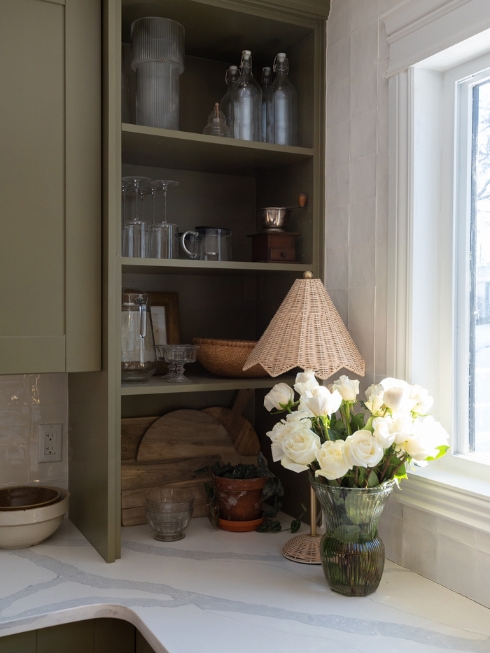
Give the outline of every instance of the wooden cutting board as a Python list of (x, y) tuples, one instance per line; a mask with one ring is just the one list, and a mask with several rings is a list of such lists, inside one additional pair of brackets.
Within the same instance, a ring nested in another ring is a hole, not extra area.
[(257, 434), (249, 421), (241, 415), (251, 397), (253, 390), (239, 390), (232, 409), (217, 407), (206, 408), (201, 411), (213, 417), (224, 426), (232, 440), (235, 448), (238, 453), (244, 456), (257, 456), (260, 451), (260, 443)]
[(121, 491), (132, 491), (138, 489), (143, 489), (147, 492), (149, 488), (158, 487), (177, 482), (184, 481), (196, 478), (195, 471), (213, 464), (217, 460), (216, 456), (201, 456), (179, 460), (171, 460), (141, 462), (135, 461), (126, 461), (121, 464)]
[(231, 438), (222, 424), (212, 416), (196, 410), (177, 410), (162, 417), (128, 418), (122, 420), (121, 507), (121, 522), (123, 526), (129, 526), (146, 523), (145, 497), (149, 489), (155, 487), (167, 487), (189, 489), (194, 495), (194, 517), (205, 516), (207, 499), (203, 483), (211, 477), (203, 476), (196, 477), (196, 471), (219, 460), (223, 463), (257, 463), (256, 456), (241, 455), (236, 451)]
[(163, 460), (167, 461), (180, 459), (208, 457), (214, 456), (215, 460), (237, 464), (241, 460), (226, 429), (215, 417), (196, 410), (183, 409), (168, 413), (149, 426), (140, 442), (136, 457), (137, 462)]

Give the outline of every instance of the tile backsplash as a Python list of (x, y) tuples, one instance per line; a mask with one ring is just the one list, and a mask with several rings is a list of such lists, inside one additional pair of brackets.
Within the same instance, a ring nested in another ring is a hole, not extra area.
[(396, 500), (395, 494), (388, 501), (380, 521), (379, 534), (385, 544), (386, 558), (417, 573), (476, 601), (490, 608), (490, 588), (487, 581), (490, 568), (490, 535), (479, 530), (458, 523), (445, 517), (427, 512), (421, 509), (405, 505)]
[[(37, 374), (0, 376), (0, 486), (38, 483), (68, 488), (68, 393), (67, 374)], [(62, 424), (62, 462), (38, 463), (38, 424)]]

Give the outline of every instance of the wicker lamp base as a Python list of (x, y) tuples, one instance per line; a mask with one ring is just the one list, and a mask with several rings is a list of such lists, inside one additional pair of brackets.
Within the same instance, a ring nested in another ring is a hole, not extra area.
[(299, 563), (308, 564), (321, 564), (320, 547), (320, 542), (321, 536), (317, 534), (316, 530), (317, 518), (317, 512), (316, 495), (312, 487), (310, 487), (310, 533), (307, 535), (297, 535), (286, 542), (282, 549), (282, 555), (288, 559)]
[(320, 543), (321, 535), (316, 535), (307, 534), (296, 536), (290, 539), (282, 548), (282, 555), (288, 559), (299, 563), (308, 564), (321, 564), (320, 551)]

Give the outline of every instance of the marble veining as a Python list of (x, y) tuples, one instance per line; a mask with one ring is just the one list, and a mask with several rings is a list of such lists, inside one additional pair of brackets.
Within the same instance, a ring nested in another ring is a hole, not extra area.
[[(29, 549), (0, 552), (0, 635), (88, 618), (113, 616), (126, 619), (138, 627), (158, 652), (187, 653), (192, 650), (229, 651), (230, 643), (228, 631), (235, 632), (234, 651), (301, 651), (311, 653), (333, 649), (337, 653), (356, 651), (368, 653), (381, 650), (424, 653), (446, 650), (476, 653), (490, 652), (490, 610), (389, 562), (378, 592), (363, 599), (342, 597), (330, 591), (325, 582), (321, 568), (289, 562), (280, 555), (280, 548), (290, 534), (235, 534), (211, 529), (206, 519), (195, 519), (182, 542), (167, 544), (154, 541), (147, 526), (123, 529), (122, 560), (108, 566), (67, 520), (50, 540)], [(25, 577), (18, 572), (25, 565)]]

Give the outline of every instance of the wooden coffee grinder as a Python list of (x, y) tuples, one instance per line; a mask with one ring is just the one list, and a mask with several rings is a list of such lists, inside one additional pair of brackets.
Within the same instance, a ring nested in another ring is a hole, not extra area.
[(290, 214), (293, 209), (305, 207), (307, 198), (305, 194), (301, 194), (298, 198), (298, 207), (268, 207), (257, 210), (257, 217), (264, 231), (251, 235), (252, 241), (252, 262), (280, 262), (297, 263), (296, 254), (296, 239), (301, 233), (286, 232), (284, 226)]

